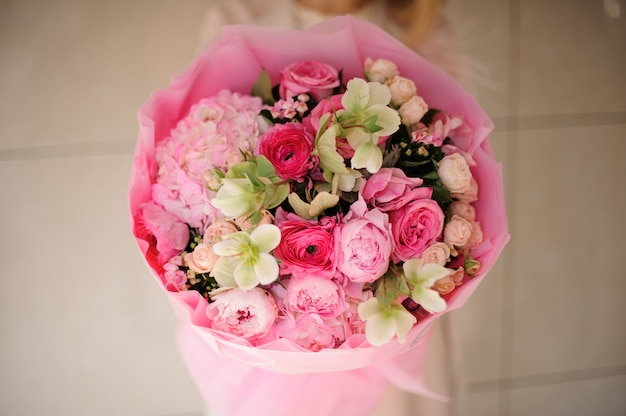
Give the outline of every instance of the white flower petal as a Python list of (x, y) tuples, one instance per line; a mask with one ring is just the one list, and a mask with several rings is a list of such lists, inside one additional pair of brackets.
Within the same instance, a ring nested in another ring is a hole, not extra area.
[(450, 274), (450, 270), (438, 264), (434, 263), (426, 263), (428, 264), (423, 264), (419, 272), (419, 281), (422, 286), (426, 288), (430, 288), (437, 280), (445, 277)]
[(237, 239), (228, 238), (216, 243), (212, 246), (213, 252), (219, 256), (236, 256), (241, 254), (241, 242)]
[(416, 296), (411, 296), (414, 301), (423, 307), (423, 308), (432, 313), (436, 313), (441, 312), (445, 310), (447, 305), (444, 299), (440, 295), (437, 291), (424, 288), (419, 289), (414, 291)]
[(414, 316), (400, 305), (398, 304), (399, 308), (396, 313), (397, 333), (397, 338), (400, 343), (404, 343), (406, 336), (417, 320)]
[(377, 146), (370, 142), (367, 142), (360, 145), (356, 150), (354, 155), (351, 160), (352, 168), (357, 169), (366, 168), (369, 173), (376, 173), (381, 168), (383, 159), (381, 150)]
[(233, 274), (238, 287), (244, 290), (249, 290), (257, 286), (259, 282), (258, 278), (255, 272), (254, 267), (246, 262), (239, 262), (235, 268)]
[(233, 272), (237, 264), (237, 260), (230, 257), (220, 257), (216, 262), (211, 272), (211, 274), (215, 279), (220, 286), (221, 287), (231, 288), (232, 287), (237, 287)]
[(383, 105), (385, 106), (389, 104), (391, 100), (391, 93), (389, 87), (383, 84), (376, 82), (368, 82), (369, 92), (369, 99), (368, 106), (379, 105)]
[(342, 104), (344, 108), (352, 112), (357, 112), (366, 107), (370, 99), (369, 92), (369, 88), (366, 81), (360, 78), (352, 78), (346, 85), (347, 89), (342, 98)]
[(366, 321), (377, 315), (381, 313), (380, 305), (377, 298), (370, 298), (370, 299), (358, 305), (358, 314), (362, 321)]
[(381, 314), (366, 321), (365, 328), (365, 333), (367, 341), (374, 346), (384, 345), (392, 339), (396, 332), (397, 326), (397, 322), (394, 317), (386, 314)]
[(272, 255), (264, 253), (260, 253), (257, 261), (254, 266), (254, 271), (257, 277), (261, 284), (269, 284), (275, 281), (278, 277), (279, 272), (279, 268), (278, 264), (276, 260)]
[(268, 253), (279, 245), (281, 238), (281, 233), (279, 228), (273, 224), (261, 224), (252, 231), (250, 238), (253, 245), (262, 253)]

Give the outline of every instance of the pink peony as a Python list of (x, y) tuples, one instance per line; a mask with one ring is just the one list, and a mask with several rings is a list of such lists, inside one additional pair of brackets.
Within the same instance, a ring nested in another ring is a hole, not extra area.
[(376, 207), (382, 211), (397, 210), (412, 200), (419, 199), (430, 198), (432, 194), (432, 188), (418, 188), (424, 181), (419, 178), (409, 178), (400, 168), (383, 168), (367, 179), (361, 190), (361, 194), (366, 202), (372, 207)]
[(150, 235), (154, 236), (156, 240), (156, 248), (158, 252), (158, 258), (159, 264), (163, 264), (182, 251), (186, 248), (189, 238), (189, 228), (174, 215), (168, 212), (162, 207), (151, 201), (144, 205), (140, 214), (141, 222)]
[(316, 314), (304, 314), (297, 317), (289, 316), (285, 319), (279, 322), (276, 327), (276, 332), (279, 337), (289, 339), (302, 347), (312, 351), (319, 351), (325, 348), (337, 348), (346, 338), (343, 326), (343, 321), (339, 318), (333, 318), (325, 319)]
[(305, 277), (289, 279), (285, 300), (287, 308), (293, 312), (304, 314), (314, 313), (324, 317), (334, 317), (343, 313), (347, 306), (345, 303), (343, 293), (341, 289), (334, 281), (310, 275)]
[(341, 244), (343, 255), (338, 269), (351, 281), (367, 283), (372, 282), (382, 276), (388, 268), (389, 260), (393, 246), (388, 215), (376, 209), (368, 211), (364, 201), (360, 199), (353, 203), (349, 212), (342, 221), (341, 236)]
[(288, 219), (292, 218), (299, 218), (291, 214), (287, 219), (276, 224), (281, 232), (281, 240), (274, 252), (275, 257), (282, 261), (281, 266), (283, 273), (290, 273), (295, 276), (314, 275), (329, 279), (334, 276), (337, 266), (337, 257), (339, 253), (338, 240), (339, 230), (335, 220), (329, 217), (324, 217), (322, 221), (306, 221), (299, 219)]
[(276, 124), (263, 135), (258, 142), (257, 153), (266, 157), (274, 167), (278, 176), (284, 179), (291, 179), (299, 181), (311, 170), (316, 166), (315, 160), (310, 155), (314, 148), (314, 138), (302, 124), (290, 123), (284, 124)]
[(280, 71), (280, 96), (284, 99), (308, 92), (313, 98), (319, 101), (329, 96), (332, 92), (332, 90), (340, 85), (337, 71), (334, 67), (320, 62), (312, 61), (300, 62), (289, 65)]
[(260, 288), (256, 287), (249, 290), (234, 288), (216, 294), (212, 297), (214, 301), (207, 306), (206, 313), (211, 322), (211, 328), (241, 337), (249, 341), (253, 341), (262, 338), (270, 332), (278, 314), (278, 309), (275, 301), (270, 293)]
[(445, 217), (443, 212), (435, 200), (429, 199), (420, 199), (412, 202), (397, 210), (389, 211), (390, 221), (392, 224), (392, 232), (395, 245), (395, 249), (392, 253), (391, 257), (394, 263), (420, 257), (424, 250), (438, 240), (442, 233)]

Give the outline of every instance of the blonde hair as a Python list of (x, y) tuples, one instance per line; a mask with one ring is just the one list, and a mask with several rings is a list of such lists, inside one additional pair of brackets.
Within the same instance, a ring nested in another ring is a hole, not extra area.
[(404, 33), (402, 40), (407, 46), (416, 47), (431, 31), (436, 23), (440, 13), (440, 10), (445, 0), (386, 0), (391, 18), (400, 26)]

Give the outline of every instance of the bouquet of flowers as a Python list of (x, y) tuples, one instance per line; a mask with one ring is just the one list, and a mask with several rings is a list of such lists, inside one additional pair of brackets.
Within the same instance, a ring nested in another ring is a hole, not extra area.
[[(411, 356), (421, 357), (417, 349), (434, 317), (461, 306), (494, 262), (508, 239), (499, 166), (495, 163), (486, 138), (492, 126), (486, 115), (458, 85), (377, 28), (347, 16), (329, 20), (304, 32), (248, 27), (230, 27), (167, 89), (154, 94), (140, 112), (141, 131), (131, 178), (130, 196), (133, 231), (144, 257), (191, 333), (182, 331), (182, 345), (195, 354), (187, 354), (188, 364), (208, 401), (224, 401), (216, 407), (226, 414), (243, 414), (273, 400), (261, 386), (298, 385), (295, 377), (333, 389), (362, 377), (364, 369), (416, 392), (425, 391), (417, 378), (413, 385), (407, 373)], [(249, 394), (245, 404), (237, 403), (236, 395), (218, 391), (226, 386), (232, 389), (256, 379), (255, 391), (264, 391), (256, 402)], [(380, 390), (361, 388), (361, 392), (377, 399)], [(270, 413), (289, 414), (284, 402)], [(196, 357), (210, 358), (203, 366)], [(331, 400), (333, 413), (340, 406)]]

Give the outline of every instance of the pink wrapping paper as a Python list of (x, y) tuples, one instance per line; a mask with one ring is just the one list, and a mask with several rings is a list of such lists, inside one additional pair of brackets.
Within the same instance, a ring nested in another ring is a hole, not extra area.
[[(170, 86), (153, 94), (138, 114), (140, 129), (131, 176), (129, 193), (131, 225), (139, 247), (157, 281), (164, 287), (161, 266), (157, 263), (155, 244), (136, 224), (135, 215), (140, 205), (150, 200), (155, 175), (154, 144), (167, 137), (170, 131), (194, 103), (225, 88), (248, 94), (263, 67), (268, 71), (276, 84), (279, 68), (296, 61), (317, 60), (343, 69), (345, 80), (362, 75), (363, 62), (367, 57), (388, 59), (396, 63), (402, 75), (414, 80), (420, 94), (430, 106), (454, 114), (462, 114), (474, 131), (474, 136), (465, 143), (457, 143), (458, 147), (472, 154), (478, 165), (472, 170), (480, 188), (480, 199), (475, 206), (485, 239), (473, 255), (483, 264), (479, 275), (465, 283), (447, 297), (448, 311), (460, 308), (471, 295), (495, 262), (509, 238), (502, 186), (501, 167), (494, 159), (487, 137), (494, 124), (468, 93), (453, 80), (377, 27), (347, 16), (330, 19), (305, 31), (243, 26), (227, 26), (186, 71), (173, 78)], [(353, 336), (339, 349), (310, 352), (284, 339), (254, 348), (244, 341), (208, 328), (208, 321), (205, 314), (206, 302), (197, 292), (166, 292), (176, 314), (183, 323), (178, 337), (181, 352), (202, 395), (220, 415), (275, 414), (367, 414), (383, 392), (389, 380), (405, 390), (442, 398), (428, 391), (418, 375), (425, 349), (423, 339), (436, 316), (421, 321), (413, 328), (403, 345), (394, 340), (383, 346), (371, 347), (362, 336)], [(327, 412), (319, 409), (321, 405), (328, 406)]]

